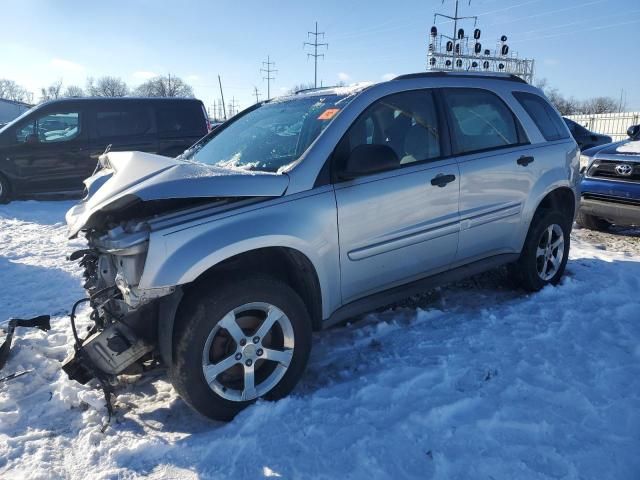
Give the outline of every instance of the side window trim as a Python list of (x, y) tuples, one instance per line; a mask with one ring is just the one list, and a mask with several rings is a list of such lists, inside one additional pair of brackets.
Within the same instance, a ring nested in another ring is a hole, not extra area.
[[(351, 129), (369, 110), (371, 106), (389, 97), (405, 93), (419, 92), (431, 94), (435, 111), (435, 117), (438, 123), (439, 141), (440, 156), (436, 157), (414, 162), (399, 165), (398, 167), (383, 173), (397, 172), (410, 167), (431, 163), (449, 158), (451, 155), (450, 135), (447, 129), (445, 136), (442, 131), (448, 127), (443, 109), (443, 103), (440, 97), (439, 88), (431, 87), (426, 88), (419, 88), (394, 92), (379, 98), (369, 104), (356, 118), (349, 126), (338, 142), (331, 154), (321, 169), (313, 187), (323, 186), (327, 181), (333, 184), (338, 184), (347, 181), (340, 177), (336, 167), (338, 151), (347, 137)], [(329, 165), (327, 169), (327, 162)]]
[[(445, 111), (450, 138), (452, 155), (458, 157), (483, 153), (509, 148), (520, 147), (530, 145), (530, 141), (525, 132), (518, 118), (515, 114), (512, 109), (504, 99), (494, 92), (485, 88), (475, 87), (468, 87), (444, 87), (439, 89)], [(452, 112), (447, 106), (445, 96), (447, 90), (469, 90), (480, 91), (491, 95), (503, 104), (503, 105), (510, 114), (515, 126), (518, 143), (514, 144), (501, 145), (458, 153), (456, 152), (457, 140), (453, 130), (453, 125), (455, 120), (452, 116)]]

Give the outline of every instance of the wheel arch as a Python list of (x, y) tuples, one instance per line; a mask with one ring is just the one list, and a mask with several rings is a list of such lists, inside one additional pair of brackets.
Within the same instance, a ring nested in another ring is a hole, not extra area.
[(225, 277), (243, 275), (239, 272), (258, 273), (272, 276), (290, 285), (302, 299), (307, 307), (314, 329), (319, 329), (322, 322), (322, 296), (320, 283), (317, 271), (313, 263), (303, 252), (290, 247), (272, 246), (254, 249), (234, 255), (210, 267), (189, 284), (183, 286), (183, 290), (188, 293), (190, 289), (205, 283), (214, 283)]
[(538, 197), (535, 203), (532, 203), (536, 207), (531, 209), (526, 217), (526, 227), (521, 230), (521, 236), (518, 243), (519, 247), (518, 251), (522, 250), (524, 243), (534, 221), (540, 211), (547, 209), (560, 211), (567, 217), (571, 229), (577, 210), (577, 200), (575, 192), (568, 184), (559, 184), (551, 187)]
[(250, 274), (260, 273), (270, 275), (288, 284), (302, 299), (310, 316), (313, 330), (318, 330), (322, 327), (323, 311), (322, 291), (317, 271), (313, 263), (305, 254), (298, 250), (290, 247), (273, 246), (254, 249), (231, 256), (210, 267), (189, 283), (182, 285), (173, 297), (165, 299), (160, 307), (160, 313), (158, 335), (158, 344), (161, 355), (166, 364), (171, 364), (173, 356), (173, 344), (175, 320), (178, 311), (183, 301), (189, 298), (189, 293), (207, 284), (212, 284), (242, 275), (246, 272)]
[(573, 190), (566, 186), (560, 186), (550, 191), (539, 201), (536, 209), (534, 212), (534, 217), (541, 209), (559, 210), (569, 218), (571, 223), (572, 223), (576, 213), (576, 198)]

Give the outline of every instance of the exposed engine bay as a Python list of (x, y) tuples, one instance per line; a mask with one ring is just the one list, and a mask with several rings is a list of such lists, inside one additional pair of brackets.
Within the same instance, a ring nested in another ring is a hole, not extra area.
[[(144, 265), (148, 243), (148, 230), (144, 223), (135, 223), (116, 227), (104, 233), (93, 231), (87, 232), (87, 240), (90, 248), (74, 252), (69, 259), (78, 261), (83, 269), (84, 286), (89, 296), (86, 300), (92, 310), (90, 317), (94, 323), (85, 339), (76, 338), (75, 354), (64, 362), (63, 368), (72, 379), (86, 384), (93, 376), (108, 382), (110, 377), (119, 374), (154, 350), (156, 337), (154, 308), (149, 304), (154, 297), (152, 293), (139, 291), (138, 286)], [(155, 295), (160, 296), (172, 293), (174, 288), (156, 289)], [(75, 332), (75, 310), (72, 314), (73, 327)]]

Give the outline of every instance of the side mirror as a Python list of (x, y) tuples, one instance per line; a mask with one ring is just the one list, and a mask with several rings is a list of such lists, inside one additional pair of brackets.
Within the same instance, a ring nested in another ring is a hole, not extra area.
[(640, 125), (633, 125), (628, 128), (627, 133), (629, 137), (633, 140), (637, 140), (640, 139)]
[(39, 139), (38, 135), (34, 134), (31, 134), (27, 136), (25, 140), (25, 143), (33, 145), (39, 143)]
[(400, 161), (398, 156), (392, 148), (386, 145), (374, 145), (364, 144), (356, 147), (351, 153), (347, 159), (342, 177), (345, 178), (355, 178), (361, 176), (368, 175), (392, 169), (398, 167)]

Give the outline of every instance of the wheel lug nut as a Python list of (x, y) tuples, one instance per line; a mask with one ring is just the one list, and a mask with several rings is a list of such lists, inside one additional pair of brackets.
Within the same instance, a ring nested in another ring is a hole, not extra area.
[(263, 351), (262, 349), (258, 349), (256, 353), (258, 355), (256, 356), (261, 356), (263, 355)]
[(246, 344), (246, 339), (242, 338), (244, 339), (241, 339), (239, 343), (240, 343), (240, 346), (245, 346)]
[(256, 335), (253, 339), (253, 343), (256, 344), (260, 341), (260, 338), (257, 336)]
[(252, 361), (253, 360), (249, 359), (247, 361), (246, 359), (245, 365), (249, 367), (252, 365)]
[(237, 360), (240, 360), (242, 358), (242, 354), (241, 353), (237, 353), (235, 356), (236, 361)]

